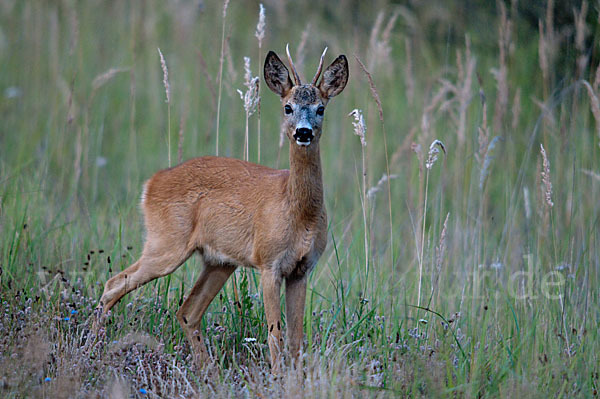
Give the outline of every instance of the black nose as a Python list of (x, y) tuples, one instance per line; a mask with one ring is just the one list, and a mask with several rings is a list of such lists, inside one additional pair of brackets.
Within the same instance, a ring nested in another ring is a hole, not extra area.
[(300, 142), (307, 143), (308, 143), (312, 140), (314, 136), (313, 137), (312, 129), (302, 127), (304, 128), (300, 128), (296, 129), (296, 133), (294, 135), (294, 139), (295, 139)]

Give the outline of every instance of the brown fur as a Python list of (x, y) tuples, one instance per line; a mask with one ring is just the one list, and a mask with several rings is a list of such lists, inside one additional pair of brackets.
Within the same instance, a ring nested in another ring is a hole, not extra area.
[[(325, 249), (327, 221), (323, 200), (323, 190), (318, 138), (321, 133), (321, 119), (314, 117), (311, 125), (317, 140), (306, 147), (297, 145), (292, 138), (296, 119), (288, 118), (285, 127), (290, 138), (290, 170), (277, 170), (235, 159), (209, 156), (190, 160), (176, 167), (159, 171), (145, 183), (142, 204), (147, 235), (142, 255), (138, 261), (106, 283), (101, 303), (105, 313), (127, 293), (156, 278), (172, 273), (197, 250), (203, 258), (205, 268), (178, 312), (177, 317), (195, 353), (197, 363), (202, 366), (208, 355), (199, 331), (201, 318), (211, 301), (238, 266), (260, 269), (269, 335), (268, 339), (273, 368), (277, 369), (280, 359), (279, 351), (283, 343), (280, 320), (280, 289), (283, 279), (286, 284), (286, 302), (290, 351), (296, 359), (302, 343), (306, 277)], [(330, 87), (322, 81), (318, 91), (311, 85), (293, 87), (286, 68), (276, 55), (270, 52), (265, 63), (265, 79), (270, 88), (280, 95), (284, 104), (292, 103), (306, 114), (329, 100), (323, 93), (339, 93), (343, 87)], [(346, 75), (336, 80), (347, 80), (347, 63), (345, 68), (336, 70)]]

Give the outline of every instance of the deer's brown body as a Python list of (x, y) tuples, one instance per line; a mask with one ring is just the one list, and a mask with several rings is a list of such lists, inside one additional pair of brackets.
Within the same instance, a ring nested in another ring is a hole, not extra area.
[(290, 170), (278, 170), (235, 159), (220, 157), (205, 157), (193, 159), (173, 168), (160, 171), (146, 182), (142, 196), (142, 206), (147, 234), (143, 252), (139, 260), (106, 283), (101, 302), (105, 313), (125, 294), (156, 278), (170, 274), (196, 251), (203, 257), (205, 268), (178, 312), (177, 317), (196, 355), (197, 362), (202, 364), (208, 354), (199, 331), (201, 318), (210, 303), (235, 269), (240, 266), (260, 269), (269, 335), (268, 339), (273, 367), (277, 369), (283, 342), (280, 317), (280, 285), (285, 281), (289, 349), (296, 358), (302, 343), (304, 306), (307, 274), (317, 262), (326, 245), (327, 218), (323, 202), (323, 191), (319, 144), (324, 107), (329, 99), (343, 90), (347, 80), (347, 61), (342, 55), (326, 70), (320, 85), (316, 86), (317, 75), (311, 85), (301, 85), (292, 66), (297, 85), (292, 84), (287, 69), (275, 54), (270, 52), (265, 63), (265, 79), (270, 88), (281, 96), (285, 109), (284, 127), (290, 140)]
[[(302, 277), (308, 269), (299, 267), (299, 262), (312, 266), (324, 249), (326, 222), (321, 179), (315, 179), (313, 175), (320, 174), (319, 162), (313, 162), (314, 172), (304, 173), (298, 171), (278, 170), (235, 159), (218, 157), (203, 157), (188, 161), (174, 168), (158, 172), (146, 183), (142, 201), (149, 241), (155, 239), (165, 241), (165, 245), (173, 250), (179, 248), (184, 259), (197, 249), (207, 264), (221, 263), (273, 271), (284, 277), (294, 276)], [(303, 158), (318, 158), (318, 154), (305, 154), (299, 156)]]

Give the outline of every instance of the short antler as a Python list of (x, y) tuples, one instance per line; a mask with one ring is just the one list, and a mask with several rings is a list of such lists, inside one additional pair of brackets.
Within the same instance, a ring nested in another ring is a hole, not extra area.
[(317, 82), (321, 74), (323, 66), (324, 57), (328, 49), (326, 46), (321, 56), (319, 65), (316, 73), (311, 83), (312, 85), (316, 85)]
[(295, 85), (300, 85), (302, 84), (299, 76), (293, 63), (289, 50), (289, 44), (287, 44), (286, 47), (286, 52), (288, 60), (289, 63), (294, 77), (295, 83)]

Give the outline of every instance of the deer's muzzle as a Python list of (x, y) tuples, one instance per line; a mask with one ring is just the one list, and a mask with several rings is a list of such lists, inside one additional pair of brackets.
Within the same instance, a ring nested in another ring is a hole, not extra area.
[(306, 146), (310, 145), (314, 137), (312, 129), (303, 127), (301, 128), (297, 128), (295, 133), (293, 136), (297, 144), (301, 146)]

